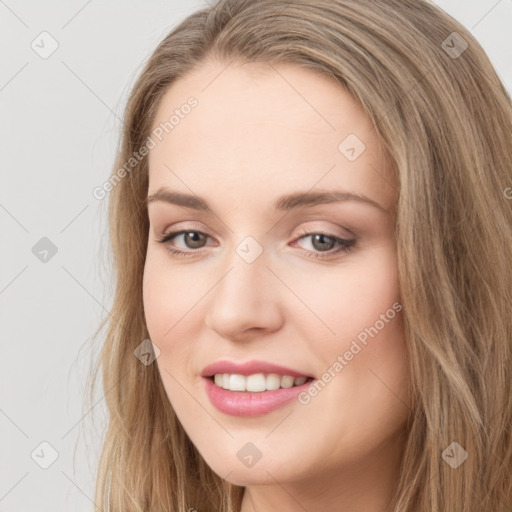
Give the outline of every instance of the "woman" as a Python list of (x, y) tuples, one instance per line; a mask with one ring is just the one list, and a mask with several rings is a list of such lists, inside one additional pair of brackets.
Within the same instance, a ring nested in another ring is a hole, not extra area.
[(96, 498), (106, 511), (251, 511), (454, 512), (512, 510), (511, 384), (512, 222), (512, 102), (481, 47), (466, 29), (438, 8), (424, 0), (300, 0), (223, 0), (188, 17), (161, 42), (140, 74), (128, 101), (121, 147), (110, 182), (110, 230), (117, 277), (116, 294), (100, 361), (111, 417), (101, 459)]

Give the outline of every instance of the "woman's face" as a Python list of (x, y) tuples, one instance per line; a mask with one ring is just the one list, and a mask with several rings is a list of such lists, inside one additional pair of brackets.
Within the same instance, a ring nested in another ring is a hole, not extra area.
[[(209, 466), (220, 476), (238, 485), (288, 483), (352, 474), (355, 467), (376, 467), (396, 451), (396, 440), (408, 416), (408, 369), (399, 291), (394, 226), (397, 185), (368, 117), (347, 92), (328, 78), (294, 66), (228, 65), (208, 61), (170, 86), (157, 112), (149, 157), (149, 238), (144, 276), (144, 307), (149, 335), (161, 352), (156, 362), (169, 399), (183, 427)], [(276, 364), (289, 370), (260, 367), (209, 370), (205, 373), (236, 374), (216, 380), (201, 376), (207, 366), (220, 361), (241, 365), (253, 361)], [(285, 386), (282, 390), (234, 391), (221, 387), (228, 384), (239, 386)], [(312, 378), (295, 389), (290, 387), (290, 371)], [(161, 244), (158, 240), (173, 232), (183, 232)], [(340, 193), (365, 196), (366, 202)], [(184, 251), (186, 255), (172, 254), (169, 249)]]

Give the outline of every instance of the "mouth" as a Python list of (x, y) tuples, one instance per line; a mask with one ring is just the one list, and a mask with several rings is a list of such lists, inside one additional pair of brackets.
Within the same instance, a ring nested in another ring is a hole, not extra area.
[(274, 391), (280, 389), (286, 389), (306, 385), (313, 381), (314, 377), (304, 376), (297, 377), (289, 375), (284, 375), (273, 373), (265, 374), (260, 373), (251, 375), (231, 374), (217, 374), (204, 377), (212, 382), (218, 387), (228, 391), (238, 392), (261, 393), (268, 391)]
[[(257, 374), (245, 376), (237, 374), (216, 374), (212, 376), (204, 376), (205, 391), (210, 401), (216, 409), (227, 415), (241, 417), (252, 417), (265, 415), (288, 404), (296, 403), (298, 396), (305, 392), (315, 378), (303, 376), (296, 377), (274, 374)], [(269, 383), (267, 388), (267, 378)], [(284, 386), (280, 387), (282, 382)]]

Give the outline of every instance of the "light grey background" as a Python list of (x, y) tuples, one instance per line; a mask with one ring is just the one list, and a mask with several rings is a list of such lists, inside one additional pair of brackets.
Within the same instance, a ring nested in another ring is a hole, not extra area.
[[(92, 511), (96, 466), (103, 433), (102, 422), (105, 417), (103, 394), (99, 391), (91, 409), (85, 401), (86, 381), (99, 346), (91, 346), (90, 337), (111, 305), (112, 289), (106, 281), (106, 221), (107, 199), (98, 201), (91, 192), (108, 178), (118, 141), (120, 120), (128, 91), (144, 61), (166, 33), (182, 19), (207, 3), (182, 0), (134, 2), (85, 0), (43, 2), (0, 0), (0, 41), (4, 52), (0, 67), (1, 134), (0, 139), (1, 176), (0, 205), (1, 238), (0, 291), (1, 336), (0, 407), (0, 512)], [(437, 4), (467, 27), (484, 47), (509, 91), (512, 91), (512, 0), (436, 0)], [(43, 263), (31, 250), (45, 236), (58, 248), (56, 254)], [(46, 470), (38, 464), (51, 462), (52, 448), (40, 443), (48, 442), (59, 456)], [(55, 40), (59, 47), (46, 59), (44, 52), (49, 52)]]

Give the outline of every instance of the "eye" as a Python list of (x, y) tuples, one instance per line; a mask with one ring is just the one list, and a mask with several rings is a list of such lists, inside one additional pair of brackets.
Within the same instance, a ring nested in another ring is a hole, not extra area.
[(320, 252), (305, 251), (307, 255), (317, 258), (328, 258), (340, 253), (344, 253), (350, 251), (355, 246), (356, 242), (355, 240), (349, 240), (333, 235), (316, 231), (314, 232), (309, 232), (303, 233), (299, 240), (301, 240), (312, 237), (311, 240), (311, 245)]
[[(164, 244), (171, 253), (178, 255), (188, 256), (192, 254), (203, 247), (205, 239), (210, 238), (206, 234), (199, 231), (187, 230), (180, 230), (163, 235), (162, 239), (156, 240), (160, 243)], [(182, 235), (183, 239), (190, 249), (197, 249), (194, 251), (183, 251), (174, 247), (167, 243)]]
[[(179, 256), (192, 256), (202, 253), (201, 249), (204, 247), (209, 236), (202, 232), (193, 230), (181, 230), (165, 234), (155, 241), (165, 245), (166, 249), (173, 254)], [(356, 240), (349, 240), (333, 235), (321, 232), (303, 232), (298, 240), (302, 240), (307, 238), (312, 237), (311, 241), (314, 251), (306, 250), (306, 254), (315, 258), (326, 258), (331, 257), (339, 253), (347, 252), (355, 246)], [(183, 241), (189, 250), (185, 251), (177, 248), (168, 242), (173, 241), (183, 235)]]

